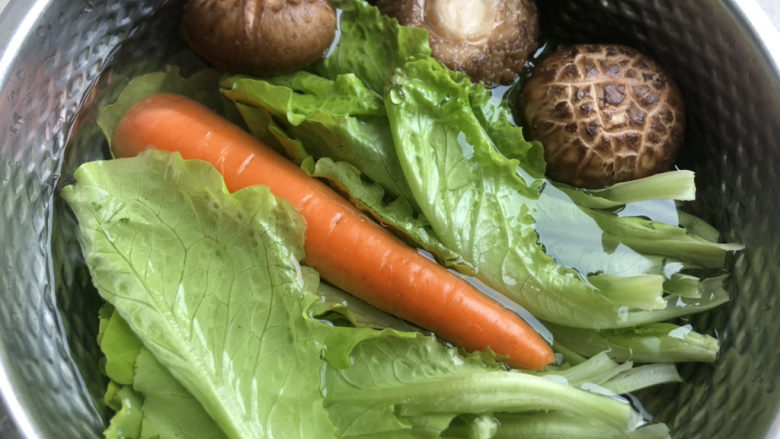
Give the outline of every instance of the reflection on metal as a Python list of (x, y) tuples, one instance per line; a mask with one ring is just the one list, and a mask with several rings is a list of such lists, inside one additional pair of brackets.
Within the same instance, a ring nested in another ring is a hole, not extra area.
[[(95, 107), (101, 99), (110, 99), (127, 77), (154, 69), (182, 49), (175, 18), (181, 3), (161, 0), (106, 1), (61, 1), (11, 1), (0, 17), (0, 331), (0, 399), (6, 411), (0, 418), (1, 438), (100, 437), (103, 426), (100, 378), (97, 363), (95, 293), (87, 283), (84, 268), (75, 255), (69, 216), (57, 198), (57, 189), (79, 162), (105, 155), (100, 133), (94, 128)], [(540, 1), (549, 31), (577, 41), (597, 40), (629, 43), (661, 60), (680, 83), (690, 112), (690, 126), (680, 166), (696, 170), (699, 189), (692, 210), (726, 232), (727, 241), (746, 243), (747, 250), (735, 262), (731, 303), (710, 314), (694, 317), (694, 327), (719, 333), (724, 346), (721, 358), (715, 365), (685, 366), (686, 381), (678, 386), (666, 386), (642, 399), (648, 411), (669, 424), (679, 438), (731, 437), (756, 438), (764, 435), (778, 412), (775, 384), (779, 367), (776, 297), (780, 287), (780, 231), (775, 220), (780, 214), (780, 177), (776, 163), (780, 125), (780, 36), (754, 0), (647, 1), (633, 0)]]

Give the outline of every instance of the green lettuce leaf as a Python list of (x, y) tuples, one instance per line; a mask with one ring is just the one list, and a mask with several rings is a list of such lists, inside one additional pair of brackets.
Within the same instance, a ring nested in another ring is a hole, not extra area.
[[(100, 339), (101, 350), (109, 361), (114, 363), (115, 367), (107, 370), (106, 375), (112, 380), (107, 392), (107, 399), (114, 400), (116, 413), (105, 433), (107, 438), (137, 438), (160, 437), (170, 438), (213, 439), (224, 438), (222, 432), (199, 403), (155, 358), (143, 345), (127, 324), (111, 305), (105, 305), (101, 311), (101, 323), (105, 323), (105, 336)], [(119, 384), (117, 380), (123, 379), (123, 374), (130, 370), (130, 382)]]
[[(683, 229), (636, 218), (624, 218), (605, 211), (592, 211), (576, 205), (562, 192), (538, 176), (538, 163), (509, 158), (502, 153), (513, 149), (527, 152), (525, 159), (536, 157), (534, 148), (501, 147), (500, 143), (509, 141), (512, 128), (505, 123), (500, 130), (483, 125), (484, 111), (472, 108), (474, 85), (463, 75), (452, 72), (431, 59), (408, 62), (394, 77), (386, 95), (385, 102), (400, 162), (417, 204), (444, 245), (461, 255), (475, 270), (475, 276), (493, 288), (509, 296), (542, 320), (569, 326), (592, 328), (627, 327), (663, 320), (717, 306), (724, 297), (717, 292), (695, 299), (680, 300), (675, 296), (663, 296), (663, 281), (670, 252), (680, 260), (690, 260), (710, 266), (730, 249), (687, 236)], [(596, 240), (576, 254), (588, 255), (592, 270), (581, 272), (558, 262), (548, 251), (560, 248), (561, 236), (551, 237), (544, 230), (568, 230), (589, 236)], [(636, 253), (643, 271), (623, 272), (625, 253)], [(625, 244), (626, 252), (615, 252), (602, 245), (610, 240)], [(664, 245), (672, 251), (665, 252), (652, 242), (662, 236), (670, 236)], [(605, 275), (604, 269), (611, 266), (627, 277)], [(515, 128), (514, 142), (522, 142), (522, 133)], [(643, 232), (632, 240), (634, 230)], [(590, 231), (582, 225), (593, 224)]]
[(334, 324), (362, 328), (370, 328), (381, 329), (390, 328), (402, 331), (422, 331), (418, 327), (378, 309), (359, 299), (339, 289), (325, 283), (320, 283), (316, 289), (317, 294), (321, 299), (316, 306), (312, 308), (312, 317), (319, 319), (324, 319)]
[(528, 174), (528, 179), (543, 178), (546, 168), (546, 163), (544, 159), (544, 150), (542, 144), (536, 141), (526, 141), (523, 132), (523, 128), (515, 124), (509, 107), (501, 100), (495, 98), (490, 91), (480, 84), (469, 84), (467, 88), (469, 95), (469, 104), (475, 116), (493, 142), (493, 146), (505, 156), (516, 159), (523, 172)]
[[(143, 342), (145, 347), (200, 403), (228, 437), (315, 437), (332, 430), (320, 394), (322, 344), (308, 334), (318, 326), (302, 324), (299, 317), (315, 299), (315, 295), (302, 296), (303, 283), (298, 259), (302, 257), (303, 221), (291, 205), (272, 196), (266, 187), (252, 187), (229, 195), (220, 176), (211, 165), (197, 161), (184, 162), (179, 156), (153, 151), (139, 159), (124, 159), (84, 164), (75, 174), (77, 184), (63, 189), (63, 194), (79, 220), (83, 249), (93, 280), (102, 297), (109, 301)], [(292, 346), (289, 355), (276, 355)], [(293, 335), (301, 340), (290, 344)]]
[(341, 74), (353, 73), (379, 95), (383, 95), (386, 82), (397, 68), (414, 59), (428, 58), (431, 52), (428, 42), (428, 34), (424, 29), (400, 26), (396, 20), (383, 15), (380, 11), (363, 0), (335, 0), (331, 2), (340, 9), (340, 38), (335, 47), (322, 62), (315, 67), (315, 72), (327, 78), (334, 79)]
[(638, 217), (621, 217), (602, 211), (589, 211), (588, 213), (596, 222), (603, 231), (603, 240), (606, 246), (614, 245), (618, 243), (623, 244), (638, 252), (660, 256), (691, 263), (701, 267), (719, 269), (724, 265), (728, 253), (743, 249), (742, 245), (730, 243), (716, 243), (699, 236), (689, 233), (686, 229), (673, 225), (665, 224)]
[[(552, 411), (552, 412), (532, 414), (501, 414), (496, 417), (497, 430), (491, 438), (498, 439), (532, 438), (545, 439), (562, 438), (573, 439), (668, 439), (669, 431), (665, 424), (653, 424), (628, 432), (621, 429), (612, 428), (595, 419), (584, 419), (564, 413)], [(460, 424), (455, 424), (442, 435), (442, 439), (474, 438), (471, 426)]]
[(676, 170), (660, 173), (638, 179), (617, 183), (609, 187), (601, 189), (580, 189), (559, 183), (555, 185), (573, 199), (578, 205), (598, 209), (618, 208), (629, 203), (642, 201), (669, 200), (689, 201), (695, 199), (695, 193), (694, 172), (685, 170)]
[(573, 366), (568, 365), (554, 366), (538, 374), (547, 378), (581, 388), (587, 388), (606, 395), (616, 395), (628, 393), (643, 388), (652, 386), (657, 384), (682, 381), (674, 364), (668, 363), (649, 364), (635, 367), (632, 361), (623, 359), (624, 363), (619, 363), (610, 358), (612, 351), (604, 350)]
[(222, 439), (226, 437), (220, 428), (204, 409), (203, 405), (175, 379), (167, 369), (161, 365), (149, 350), (142, 348), (136, 360), (137, 368), (133, 386), (136, 391), (144, 396), (143, 407), (143, 419), (140, 438), (150, 438), (155, 437), (177, 439)]
[(460, 414), (489, 414), (499, 412), (513, 413), (543, 410), (561, 411), (583, 419), (596, 418), (605, 426), (626, 432), (638, 427), (640, 419), (625, 402), (578, 389), (571, 386), (526, 373), (501, 370), (484, 362), (484, 357), (476, 356), (463, 357), (432, 339), (419, 335), (411, 340), (392, 336), (370, 338), (357, 345), (352, 353), (353, 365), (345, 369), (328, 369), (326, 403), (340, 437), (436, 438)]
[(666, 362), (714, 362), (719, 350), (719, 343), (717, 339), (709, 335), (697, 333), (689, 326), (680, 326), (670, 323), (654, 323), (632, 328), (594, 330), (568, 327), (557, 325), (550, 325), (550, 329), (556, 334), (556, 343), (564, 345), (583, 356), (590, 356), (606, 350), (611, 357), (618, 361), (633, 361), (649, 363)]
[(143, 421), (143, 413), (141, 409), (143, 404), (141, 395), (134, 391), (131, 386), (122, 386), (112, 381), (106, 394), (107, 405), (116, 411), (104, 433), (106, 439), (111, 439), (140, 438)]
[(99, 343), (105, 356), (105, 364), (104, 369), (105, 375), (117, 384), (126, 385), (132, 385), (135, 366), (135, 361), (142, 346), (141, 341), (129, 329), (124, 321), (119, 318), (112, 306), (105, 306), (101, 309), (101, 313), (107, 313), (105, 317), (101, 317), (101, 323), (104, 327), (101, 331)]
[[(284, 144), (286, 140), (273, 130), (277, 126), (305, 150), (305, 154), (318, 158), (326, 157), (360, 166), (363, 173), (395, 197), (400, 197), (413, 206), (413, 199), (404, 178), (395, 153), (381, 98), (365, 87), (355, 75), (340, 75), (333, 81), (305, 72), (300, 72), (295, 75), (264, 80), (241, 76), (227, 78), (220, 84), (222, 92), (226, 97), (241, 105), (241, 112), (254, 134), (262, 136), (261, 140)], [(295, 148), (285, 147), (285, 151), (294, 159), (303, 159), (306, 155), (296, 152)]]

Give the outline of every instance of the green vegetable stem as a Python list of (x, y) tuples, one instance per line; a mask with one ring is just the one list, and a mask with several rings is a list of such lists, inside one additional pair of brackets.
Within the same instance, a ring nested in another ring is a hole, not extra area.
[(573, 368), (567, 379), (565, 370), (536, 375), (504, 369), (488, 351), (467, 356), (424, 333), (362, 327), (322, 318), (330, 312), (345, 315), (345, 306), (381, 325), (387, 318), (374, 319), (327, 288), (319, 294), (317, 273), (301, 265), (304, 223), (290, 203), (272, 196), (266, 187), (255, 186), (230, 194), (216, 169), (202, 161), (185, 161), (177, 154), (150, 150), (134, 158), (92, 162), (82, 165), (75, 174), (76, 183), (65, 188), (62, 194), (78, 219), (81, 243), (95, 286), (108, 304), (102, 309), (99, 342), (106, 357), (105, 371), (110, 380), (105, 402), (117, 412), (106, 431), (107, 437), (179, 437), (202, 438), (290, 437), (313, 438), (386, 437), (411, 438), (440, 437), (455, 419), (471, 420), (475, 429), (493, 417), (514, 413), (560, 413), (584, 420), (594, 419), (608, 431), (633, 432), (642, 422), (639, 413), (609, 390), (587, 391), (583, 379), (605, 389), (627, 368), (601, 356)]

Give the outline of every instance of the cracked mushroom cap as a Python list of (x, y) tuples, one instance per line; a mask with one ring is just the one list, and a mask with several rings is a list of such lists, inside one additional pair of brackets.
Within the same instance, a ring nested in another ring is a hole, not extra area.
[(335, 9), (328, 0), (190, 0), (185, 6), (182, 21), (182, 34), (191, 49), (218, 69), (261, 76), (273, 75), (298, 70), (322, 58), (334, 39), (337, 26)]
[(529, 56), (536, 50), (539, 26), (535, 3), (531, 0), (378, 0), (377, 5), (383, 13), (397, 19), (401, 25), (423, 28), (428, 32), (433, 56), (451, 69), (466, 73), (474, 82), (482, 81), (489, 86), (509, 83), (522, 71)]
[(520, 94), (518, 104), (530, 138), (541, 141), (544, 145), (549, 175), (552, 179), (579, 187), (598, 188), (668, 170), (676, 158), (685, 130), (685, 114), (681, 93), (671, 78), (656, 62), (632, 48), (616, 45), (575, 45), (559, 49), (541, 62), (534, 70)]

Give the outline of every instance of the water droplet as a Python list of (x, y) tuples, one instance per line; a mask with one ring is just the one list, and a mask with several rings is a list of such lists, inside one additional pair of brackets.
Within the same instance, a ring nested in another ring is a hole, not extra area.
[(390, 100), (395, 104), (401, 104), (405, 99), (405, 94), (402, 89), (395, 87), (390, 90), (389, 96), (390, 94)]
[(687, 335), (692, 331), (692, 327), (689, 325), (684, 325), (686, 326), (681, 326), (669, 332), (668, 335), (673, 338), (684, 339), (686, 335)]
[(457, 139), (462, 151), (463, 157), (468, 160), (472, 159), (474, 155), (474, 146), (469, 143), (466, 138), (465, 133), (461, 132), (458, 135)]

